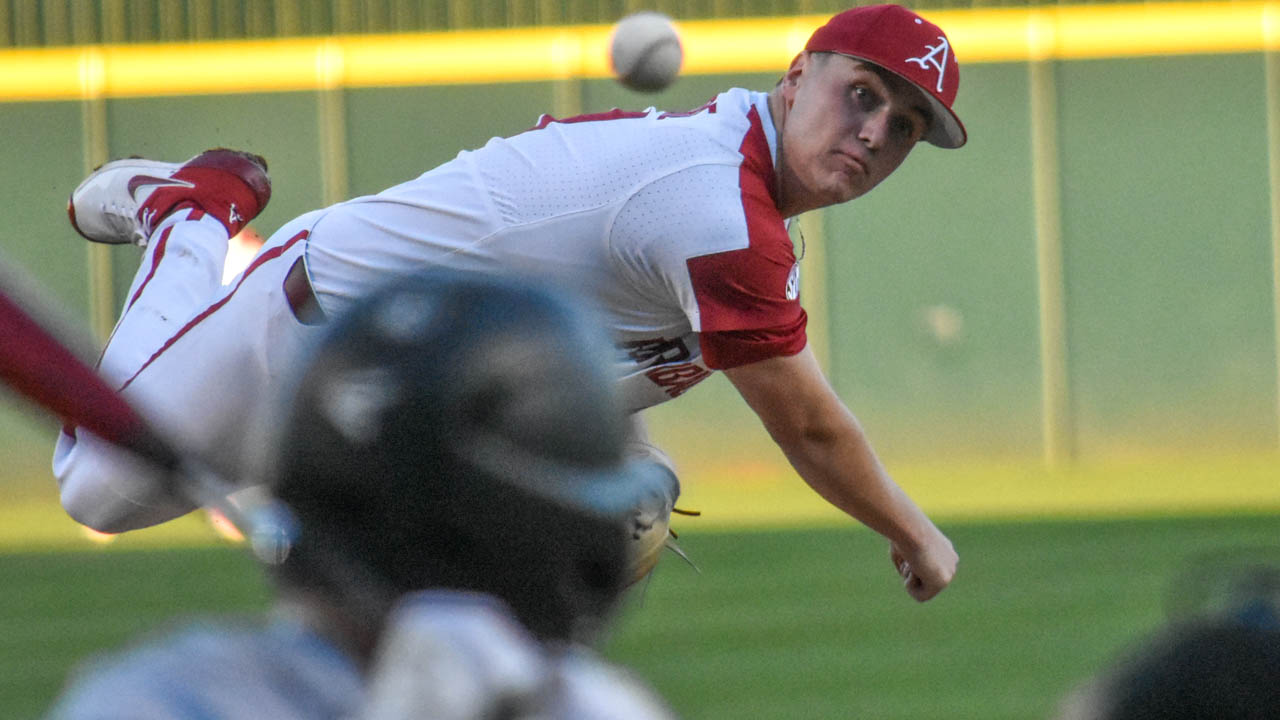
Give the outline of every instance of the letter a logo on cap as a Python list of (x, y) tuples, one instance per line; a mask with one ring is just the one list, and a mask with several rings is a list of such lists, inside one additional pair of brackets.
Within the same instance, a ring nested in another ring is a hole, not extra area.
[(927, 69), (931, 66), (938, 71), (938, 75), (936, 89), (940, 94), (943, 90), (944, 77), (949, 51), (949, 44), (946, 36), (938, 36), (939, 44), (935, 46), (926, 45), (927, 53), (919, 57), (906, 58), (906, 62), (918, 64), (921, 68)]

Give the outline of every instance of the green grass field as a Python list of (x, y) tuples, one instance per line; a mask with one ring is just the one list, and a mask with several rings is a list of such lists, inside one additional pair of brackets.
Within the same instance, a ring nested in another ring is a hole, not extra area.
[[(1266, 547), (1280, 560), (1280, 514), (1029, 522), (968, 522), (946, 524), (963, 560), (954, 586), (933, 602), (917, 606), (898, 587), (881, 540), (863, 529), (828, 527), (739, 530), (698, 526), (698, 520), (682, 520), (682, 545), (701, 568), (696, 572), (669, 554), (650, 581), (630, 597), (606, 646), (607, 655), (628, 664), (657, 687), (684, 718), (871, 718), (1024, 719), (1048, 717), (1057, 699), (1072, 685), (1163, 620), (1172, 583), (1187, 564), (1205, 553)], [(80, 658), (186, 615), (261, 610), (269, 594), (259, 572), (240, 547), (212, 546), (165, 548), (126, 537), (108, 548), (14, 549), (0, 559), (0, 716), (36, 718), (55, 696), (69, 668)]]

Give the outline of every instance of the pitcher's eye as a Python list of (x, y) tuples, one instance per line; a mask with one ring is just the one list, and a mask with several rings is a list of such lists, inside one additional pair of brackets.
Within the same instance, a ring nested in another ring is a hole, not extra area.
[(879, 96), (870, 88), (864, 85), (859, 84), (852, 87), (852, 95), (862, 110), (872, 110), (879, 105)]

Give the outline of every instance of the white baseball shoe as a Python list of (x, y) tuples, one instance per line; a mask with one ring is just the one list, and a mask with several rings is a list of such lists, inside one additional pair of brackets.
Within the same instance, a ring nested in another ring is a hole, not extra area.
[(72, 193), (68, 203), (68, 213), (73, 229), (89, 240), (102, 243), (146, 245), (154, 229), (166, 216), (179, 209), (190, 209), (211, 215), (225, 226), (229, 236), (235, 235), (267, 205), (272, 191), (265, 160), (258, 155), (217, 147), (206, 151), (183, 163), (169, 163), (139, 158), (129, 158), (106, 163), (89, 175)]

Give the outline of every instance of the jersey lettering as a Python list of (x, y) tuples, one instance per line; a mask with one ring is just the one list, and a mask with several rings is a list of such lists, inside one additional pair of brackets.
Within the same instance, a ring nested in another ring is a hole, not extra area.
[(692, 363), (684, 363), (676, 365), (665, 365), (651, 369), (645, 373), (646, 377), (664, 389), (667, 395), (674, 398), (679, 396), (698, 383), (711, 375), (711, 371)]
[(681, 362), (688, 359), (691, 355), (682, 338), (671, 339), (657, 338), (658, 339), (634, 341), (623, 343), (622, 348), (626, 350), (629, 358), (637, 364), (657, 365)]

